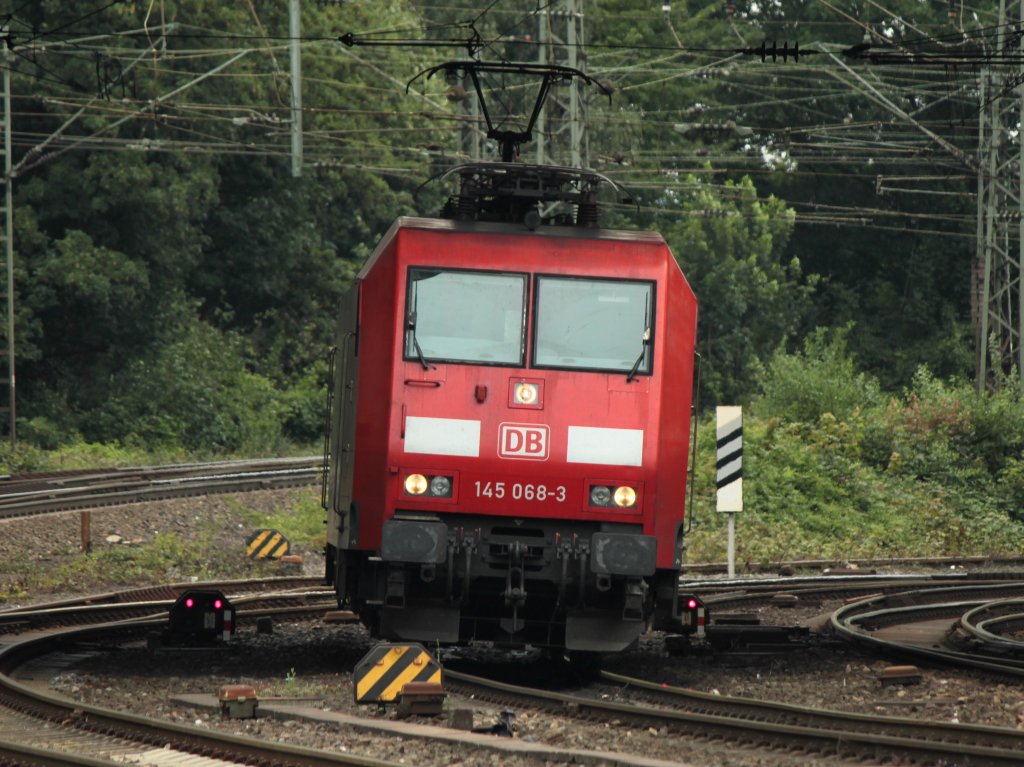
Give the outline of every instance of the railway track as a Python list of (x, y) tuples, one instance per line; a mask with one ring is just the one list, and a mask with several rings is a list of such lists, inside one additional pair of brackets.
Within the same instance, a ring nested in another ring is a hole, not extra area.
[[(287, 747), (214, 731), (139, 717), (54, 696), (46, 686), (25, 684), (22, 677), (46, 681), (62, 668), (96, 654), (99, 646), (109, 649), (112, 643), (139, 646), (140, 639), (165, 624), (163, 617), (130, 620), (55, 632), (39, 638), (13, 642), (0, 652), (0, 766), (9, 753), (12, 764), (65, 764), (108, 765), (122, 762), (199, 767), (239, 764), (280, 765), (394, 765), (395, 761)], [(524, 764), (558, 763), (615, 764), (621, 767), (668, 767), (667, 763), (626, 754), (597, 757), (584, 751), (510, 742), (468, 733), (431, 727), (428, 735), (412, 726), (410, 732), (360, 718), (358, 726), (382, 737), (406, 737), (461, 744), (463, 748), (483, 748), (503, 754), (526, 753)], [(333, 604), (333, 594), (328, 594), (329, 602), (315, 602), (317, 591), (288, 582), (285, 588), (261, 594), (264, 584), (258, 584), (257, 593), (231, 597), (241, 620), (245, 615), (287, 618), (319, 616)], [(112, 612), (103, 617), (141, 608), (137, 603), (111, 599), (101, 607)], [(61, 606), (37, 611), (53, 613), (54, 622), (61, 623), (72, 608)], [(5, 742), (4, 734), (18, 733), (16, 743)], [(140, 609), (155, 608), (152, 603)]]
[[(446, 684), (458, 692), (505, 706), (534, 706), (558, 715), (612, 725), (651, 728), (689, 737), (717, 739), (745, 746), (847, 759), (905, 760), (916, 763), (1002, 767), (1019, 766), (1024, 745), (1024, 733), (1006, 729), (824, 711), (787, 704), (710, 695), (605, 672), (602, 680), (618, 688), (620, 701), (534, 689), (450, 671), (446, 671)], [(660, 698), (657, 706), (641, 702), (633, 691)]]
[(1024, 605), (1024, 582), (984, 584), (938, 589), (909, 591), (872, 597), (851, 603), (833, 613), (830, 622), (832, 631), (844, 639), (879, 652), (987, 671), (1002, 676), (1024, 679), (1024, 643), (1001, 636), (1000, 631), (1016, 631), (1024, 624), (1021, 610)]
[(1024, 641), (1021, 637), (1021, 631), (1024, 627), (1024, 599), (1007, 599), (984, 604), (963, 614), (959, 621), (958, 629), (964, 632), (966, 640), (990, 653), (1003, 656), (1024, 657)]
[[(1013, 729), (827, 711), (806, 707), (697, 692), (621, 674), (603, 673), (599, 688), (589, 685), (574, 693), (532, 689), (457, 672), (448, 665), (445, 685), (461, 698), (545, 712), (580, 723), (614, 730), (653, 731), (791, 755), (805, 754), (822, 759), (938, 765), (1017, 765), (1024, 750), (1024, 734)], [(20, 731), (37, 731), (66, 722), (90, 742), (101, 729), (115, 739), (99, 746), (74, 746), (76, 753), (102, 761), (119, 749), (135, 754), (155, 754), (169, 744), (167, 751), (194, 754), (221, 762), (196, 761), (195, 765), (244, 763), (277, 764), (384, 764), (371, 759), (334, 761), (322, 755), (279, 753), (253, 755), (251, 738), (236, 752), (234, 743), (192, 741), (193, 728), (176, 725), (168, 729), (150, 729), (149, 721), (113, 725), (110, 711), (64, 700), (63, 707), (46, 714), (34, 709), (51, 705), (32, 701), (18, 716), (43, 716), (52, 724), (26, 727), (24, 720), (11, 719)], [(145, 605), (132, 601), (133, 594), (99, 597), (100, 605), (85, 605), (93, 620), (113, 620), (132, 610), (152, 610), (151, 616), (65, 632), (26, 648), (20, 660), (10, 648), (1, 654), (4, 709), (10, 711), (8, 678), (35, 652), (95, 646), (104, 632), (117, 632), (123, 642), (136, 641), (161, 623), (169, 603), (182, 586), (173, 586), (159, 599)], [(291, 578), (287, 583), (272, 581), (234, 588), (231, 598), (238, 608), (259, 616), (279, 607), (282, 616), (316, 615), (331, 604), (331, 594), (323, 604), (315, 583)], [(1007, 606), (998, 616), (1017, 615), (1007, 595), (1020, 584), (975, 585), (975, 605), (992, 596)], [(44, 608), (8, 612), (15, 616), (52, 611), (54, 623), (75, 610), (64, 602)], [(578, 762), (581, 753), (549, 746), (544, 758)], [(644, 757), (623, 752), (614, 756), (615, 764), (645, 764)], [(435, 736), (420, 734), (419, 738), (459, 739), (452, 731), (433, 728)], [(39, 750), (39, 743), (22, 742), (17, 748)], [(35, 632), (45, 624), (40, 617), (33, 616)], [(977, 622), (985, 624), (993, 615), (979, 613)], [(0, 714), (0, 740), (4, 740), (5, 718)], [(67, 764), (72, 762), (30, 761), (26, 764)], [(938, 596), (931, 609), (946, 603)], [(900, 596), (891, 601), (906, 602), (910, 597)], [(373, 721), (362, 720), (365, 727), (375, 727)], [(864, 617), (878, 609), (857, 613)], [(101, 615), (98, 606), (112, 611)]]
[[(610, 708), (603, 715), (586, 695), (535, 704), (583, 719), (644, 726), (739, 743), (758, 743), (763, 747), (787, 752), (799, 747), (813, 753), (856, 759), (903, 759), (909, 762), (960, 764), (954, 755), (969, 755), (971, 765), (1020, 764), (1021, 743), (1012, 737), (1003, 749), (1003, 728), (976, 728), (980, 744), (971, 744), (968, 752), (960, 742), (949, 743), (949, 738), (965, 735), (964, 724), (949, 735), (942, 724), (935, 725), (931, 734), (916, 721), (911, 737), (899, 733), (905, 720), (889, 719), (882, 725), (866, 725), (859, 715), (838, 714), (838, 721), (824, 718), (821, 711), (714, 696), (710, 702), (698, 693), (654, 685), (634, 678), (605, 676), (617, 697), (621, 691), (637, 691), (660, 700), (655, 706), (638, 705), (635, 699), (620, 703), (627, 710)], [(1012, 604), (1016, 593), (1000, 574), (940, 574), (927, 576), (832, 575), (824, 578), (785, 578), (695, 582), (685, 583), (685, 591), (699, 591), (715, 612), (762, 603), (779, 594), (794, 596), (806, 604), (836, 599), (857, 600), (862, 605), (845, 613), (860, 618), (849, 622), (860, 633), (878, 640), (878, 627), (863, 616), (887, 606), (908, 605), (908, 593), (972, 587), (980, 591), (967, 601), (972, 612), (961, 631), (969, 634), (973, 625), (976, 645), (986, 633), (997, 635), (1013, 631), (1024, 608), (1008, 606), (999, 614), (986, 606), (998, 599)], [(56, 626), (118, 621), (153, 627), (165, 618), (168, 607), (185, 590), (197, 584), (180, 585), (108, 594), (0, 613), (0, 634), (49, 630)], [(288, 588), (308, 591), (313, 597), (291, 596), (293, 603), (282, 608), (282, 615), (299, 615), (309, 606), (302, 603), (315, 597), (317, 580), (297, 579)], [(519, 700), (506, 691), (495, 693), (472, 692), (478, 699)], [(111, 481), (104, 477), (97, 483), (83, 480), (86, 498)], [(965, 611), (961, 610), (938, 618), (952, 626)], [(671, 714), (648, 715), (645, 708), (670, 708)], [(251, 607), (264, 613), (273, 608), (259, 602)], [(23, 756), (13, 763), (70, 763), (33, 761)], [(122, 748), (139, 750), (140, 738)], [(18, 492), (52, 492), (52, 488), (27, 489)], [(204, 746), (208, 753), (220, 755), (229, 753)], [(232, 583), (217, 585), (234, 595)], [(0, 742), (7, 736), (0, 716)], [(14, 723), (15, 732), (34, 729)], [(12, 748), (36, 749), (39, 745), (23, 744)], [(189, 494), (218, 491), (190, 488)], [(0, 743), (0, 766), (7, 757)], [(269, 760), (266, 764), (303, 764)], [(1016, 761), (1000, 752), (1013, 751)], [(232, 596), (240, 610), (245, 603)], [(66, 478), (50, 478), (45, 481), (63, 482)], [(215, 487), (222, 475), (213, 473)], [(747, 706), (755, 703), (761, 710), (756, 712)], [(379, 763), (371, 760), (339, 763)], [(0, 481), (0, 490), (12, 486)]]
[[(1020, 568), (1023, 560), (1017, 557), (964, 556), (944, 556), (940, 557), (912, 557), (825, 559), (785, 560), (757, 562), (747, 562), (742, 565), (742, 572), (748, 575), (792, 574), (796, 572), (819, 572), (838, 575), (846, 575), (858, 573), (862, 575), (875, 575), (878, 568), (923, 569), (935, 569), (969, 567), (993, 567)], [(728, 570), (727, 563), (685, 563), (684, 572), (688, 575), (702, 575), (725, 574)]]
[[(0, 635), (157, 618), (165, 620), (170, 608), (184, 592), (197, 588), (193, 582), (149, 588), (136, 589), (0, 611)], [(305, 615), (312, 609), (332, 609), (336, 602), (333, 592), (323, 590), (321, 578), (286, 578), (212, 582), (205, 582), (202, 588), (222, 591), (235, 606), (249, 611), (262, 610), (261, 614), (282, 617), (292, 614)]]
[(323, 458), (304, 457), (300, 458), (185, 464), (147, 468), (130, 468), (99, 471), (71, 472), (8, 476), (0, 479), (0, 519), (56, 512), (220, 493), (276, 489), (313, 485), (319, 481)]
[[(86, 643), (136, 640), (166, 624), (166, 617), (133, 618), (128, 620), (42, 634), (6, 642), (0, 650), (0, 764), (37, 765), (108, 765), (129, 763), (199, 767), (258, 764), (278, 767), (313, 767), (317, 765), (358, 765), (362, 767), (385, 767), (388, 762), (349, 754), (336, 754), (303, 747), (279, 744), (138, 716), (72, 701), (17, 678), (36, 659)], [(237, 596), (240, 617), (248, 611), (281, 616), (321, 612), (334, 602), (309, 602), (319, 595), (292, 591)], [(167, 613), (167, 603), (103, 605), (107, 611), (150, 610)], [(49, 612), (55, 622), (62, 622), (72, 608), (59, 607), (33, 611), (37, 613)]]

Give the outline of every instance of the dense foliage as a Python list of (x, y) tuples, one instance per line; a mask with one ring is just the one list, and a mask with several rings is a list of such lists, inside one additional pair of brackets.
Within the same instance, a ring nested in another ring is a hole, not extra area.
[[(816, 334), (799, 354), (777, 353), (764, 377), (764, 394), (746, 411), (744, 427), (744, 512), (738, 515), (736, 565), (798, 559), (833, 560), (919, 556), (1016, 555), (1024, 544), (1024, 465), (1024, 398), (1016, 386), (1006, 386), (994, 395), (979, 395), (971, 385), (940, 381), (922, 367), (903, 392), (882, 396), (876, 379), (855, 371), (842, 334)], [(714, 512), (714, 424), (708, 419), (701, 427), (696, 487), (702, 489), (695, 505), (690, 561), (721, 561), (725, 556), (725, 515)]]
[[(79, 440), (203, 453), (274, 453), (293, 443), (307, 446), (321, 439), (324, 361), (333, 331), (333, 310), (348, 281), (395, 215), (413, 212), (412, 193), (425, 168), (394, 160), (408, 149), (377, 129), (391, 111), (394, 131), (414, 124), (397, 82), (379, 83), (386, 60), (368, 66), (330, 41), (340, 10), (311, 7), (303, 14), (303, 35), (320, 42), (303, 51), (303, 88), (309, 108), (303, 130), (328, 142), (310, 146), (301, 179), (289, 172), (287, 47), (275, 42), (288, 36), (287, 3), (252, 4), (248, 12), (203, 0), (161, 4), (159, 21), (151, 4), (113, 3), (99, 16), (57, 1), (35, 4), (32, 17), (15, 24), (21, 37), (52, 44), (46, 62), (28, 55), (16, 69), (14, 83), (19, 92), (18, 134), (26, 137), (89, 134), (91, 151), (15, 152), (14, 163), (25, 162), (15, 185), (20, 438), (47, 448)], [(415, 19), (403, 4), (345, 9), (343, 22), (358, 28), (377, 23), (410, 24)], [(99, 51), (87, 55), (72, 41), (82, 29), (136, 30), (123, 38), (105, 38)], [(355, 143), (361, 163), (343, 155)], [(85, 104), (81, 114), (69, 113), (66, 104)], [(406, 57), (397, 73), (416, 65)], [(81, 95), (99, 89), (106, 99)]]
[[(462, 159), (480, 135), (463, 87), (422, 73), (432, 64), (474, 53), (484, 59), (539, 60), (538, 23), (566, 36), (554, 4), (508, 0), (474, 9), (436, 2), (302, 3), (301, 26), (304, 161), (301, 177), (292, 176), (288, 3), (258, 0), (236, 5), (200, 0), (72, 4), (45, 0), (21, 6), (12, 16), (14, 133), (19, 449), (2, 458), (9, 468), (41, 466), (47, 449), (67, 460), (263, 453), (309, 448), (320, 440), (326, 361), (337, 300), (396, 215), (435, 213), (448, 192), (426, 180)], [(702, 404), (752, 404), (748, 424), (750, 509), (746, 556), (792, 556), (819, 544), (761, 534), (782, 518), (816, 537), (875, 553), (903, 551), (914, 535), (936, 538), (937, 549), (1014, 546), (1017, 533), (999, 527), (1024, 501), (1021, 404), (1012, 385), (991, 396), (974, 394), (970, 298), (976, 182), (960, 154), (976, 151), (977, 88), (970, 72), (947, 68), (870, 67), (847, 52), (864, 41), (891, 51), (925, 50), (922, 40), (969, 41), (995, 19), (995, 5), (952, 18), (946, 5), (897, 0), (886, 5), (732, 2), (587, 0), (585, 67), (613, 96), (586, 95), (589, 164), (627, 188), (636, 204), (610, 210), (609, 225), (662, 231), (701, 301)], [(363, 39), (456, 41), (438, 48), (344, 45), (338, 38), (348, 31)], [(493, 109), (522, 110), (519, 86), (489, 83)], [(758, 44), (800, 42), (802, 59), (758, 57)], [(693, 546), (713, 554), (716, 517), (699, 517)], [(708, 455), (701, 455), (700, 487), (708, 488)]]
[[(113, 3), (94, 12), (46, 0), (12, 21), (16, 41), (29, 51), (15, 68), (16, 210), (19, 401), (25, 439), (47, 445), (76, 439), (240, 452), (317, 439), (316, 397), (336, 299), (396, 214), (435, 211), (444, 189), (419, 190), (420, 182), (456, 161), (466, 145), (466, 97), (448, 82), (420, 75), (429, 64), (461, 55), (459, 47), (345, 46), (337, 40), (350, 30), (366, 41), (425, 38), (476, 43), (480, 58), (536, 60), (532, 39), (541, 20), (562, 36), (560, 15), (526, 0), (506, 0), (481, 11), (435, 3), (303, 4), (301, 19), (305, 158), (302, 178), (291, 176), (287, 6), (253, 1), (243, 10), (204, 0), (152, 3)], [(965, 207), (953, 194), (923, 219), (912, 198), (880, 195), (882, 175), (935, 166), (936, 156), (906, 162), (919, 144), (892, 130), (892, 114), (853, 87), (838, 88), (843, 63), (763, 62), (736, 52), (772, 35), (782, 40), (810, 27), (840, 46), (867, 36), (892, 41), (950, 25), (942, 10), (902, 2), (887, 10), (850, 11), (850, 18), (800, 3), (665, 6), (629, 0), (600, 0), (587, 12), (587, 69), (614, 92), (611, 99), (588, 96), (590, 162), (633, 192), (639, 208), (610, 222), (663, 231), (700, 298), (704, 402), (746, 402), (759, 391), (759, 375), (779, 347), (794, 349), (813, 327), (847, 327), (849, 347), (886, 390), (899, 389), (922, 364), (940, 376), (969, 375), (972, 360), (966, 289), (972, 250), (969, 239), (948, 237)], [(942, 120), (960, 103), (925, 74), (892, 97)], [(491, 83), (492, 112), (520, 107), (518, 85)], [(843, 132), (842, 153), (833, 140), (809, 141), (808, 132)], [(873, 119), (878, 140), (866, 141), (858, 127)], [(887, 224), (897, 212), (909, 215), (910, 228)], [(858, 210), (822, 218), (813, 210)], [(86, 46), (78, 39), (86, 30), (100, 34)], [(205, 349), (217, 359), (198, 372)]]

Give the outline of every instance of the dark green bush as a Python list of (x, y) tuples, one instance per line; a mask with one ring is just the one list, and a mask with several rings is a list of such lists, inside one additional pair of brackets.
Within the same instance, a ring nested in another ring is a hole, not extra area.
[[(744, 511), (738, 518), (737, 562), (791, 559), (840, 559), (863, 557), (1017, 554), (1024, 542), (1024, 402), (1016, 385), (980, 395), (969, 382), (941, 382), (922, 368), (905, 394), (883, 402), (873, 381), (857, 373), (839, 336), (816, 333), (799, 356), (777, 353), (764, 379), (765, 392), (744, 419)], [(698, 504), (687, 557), (691, 560), (722, 560), (725, 555), (725, 515), (715, 513), (713, 425), (710, 418), (702, 425), (696, 484)]]
[(177, 340), (160, 348), (152, 359), (138, 360), (111, 381), (111, 398), (96, 418), (94, 433), (83, 430), (87, 437), (103, 441), (123, 441), (158, 449), (179, 446), (198, 454), (244, 453), (250, 455), (263, 455), (277, 451), (282, 447), (281, 397), (268, 380), (249, 371), (244, 347), (239, 338), (199, 322), (192, 322), (183, 327)]
[(756, 412), (765, 416), (778, 418), (784, 421), (815, 423), (822, 414), (829, 413), (842, 422), (857, 410), (872, 407), (878, 403), (881, 395), (877, 382), (866, 374), (857, 372), (853, 358), (846, 352), (846, 337), (850, 328), (835, 330), (818, 328), (805, 339), (802, 354), (790, 354), (781, 349), (775, 353), (766, 371), (762, 372), (762, 393), (755, 404)]
[(327, 386), (326, 382), (327, 366), (325, 362), (315, 364), (281, 394), (282, 422), (283, 433), (290, 441), (303, 445), (319, 445), (324, 440), (326, 398)]

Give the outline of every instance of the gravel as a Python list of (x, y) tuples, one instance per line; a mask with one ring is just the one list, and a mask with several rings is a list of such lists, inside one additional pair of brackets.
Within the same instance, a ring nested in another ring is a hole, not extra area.
[[(493, 748), (452, 745), (433, 738), (370, 731), (346, 724), (276, 719), (266, 715), (250, 720), (222, 719), (218, 712), (174, 701), (176, 696), (199, 693), (213, 696), (225, 684), (253, 684), (261, 698), (311, 696), (316, 706), (370, 723), (396, 723), (397, 712), (353, 704), (351, 669), (373, 643), (359, 625), (299, 622), (276, 624), (272, 634), (257, 634), (253, 626), (242, 626), (229, 649), (180, 652), (162, 649), (155, 656), (141, 645), (95, 654), (53, 677), (51, 687), (76, 700), (277, 741), (369, 756), (399, 764), (456, 767), (558, 765), (542, 757), (499, 750), (505, 739), (495, 737)], [(978, 672), (923, 667), (919, 684), (882, 686), (881, 670), (901, 660), (875, 658), (852, 648), (810, 650), (776, 657), (756, 665), (741, 665), (697, 657), (671, 657), (662, 650), (660, 635), (646, 636), (639, 647), (605, 662), (611, 671), (715, 694), (782, 701), (812, 707), (920, 719), (967, 722), (1013, 728), (1024, 727), (1024, 691), (1021, 687)], [(514, 741), (590, 751), (627, 753), (669, 763), (722, 767), (840, 767), (849, 763), (839, 759), (748, 749), (660, 731), (578, 722), (539, 711), (516, 710)], [(303, 501), (301, 491), (278, 491), (162, 502), (92, 512), (93, 546), (124, 546), (152, 539), (158, 531), (175, 531), (184, 537), (203, 519), (217, 519), (222, 524), (225, 557), (240, 557), (246, 531), (239, 507), (278, 509)], [(27, 557), (41, 568), (54, 567), (75, 556), (81, 535), (77, 513), (0, 522), (0, 557)], [(498, 707), (452, 696), (448, 707), (471, 710), (475, 727), (490, 727), (499, 721)], [(823, 605), (784, 612), (782, 620), (796, 625), (839, 605)], [(44, 601), (82, 591), (70, 583), (56, 592), (9, 600), (8, 605)], [(307, 574), (319, 574), (323, 567), (319, 552), (303, 550)], [(596, 694), (618, 699), (623, 692), (608, 685), (589, 688)], [(408, 720), (441, 728), (447, 720), (443, 717)], [(134, 581), (105, 584), (107, 591), (143, 584)], [(151, 584), (175, 580), (165, 574), (153, 574)], [(765, 622), (781, 622), (778, 615), (764, 615)], [(132, 542), (107, 543), (108, 535)], [(0, 588), (15, 585), (0, 575)]]
[(13, 564), (0, 571), (0, 607), (13, 607), (102, 591), (197, 580), (206, 572), (225, 578), (261, 577), (269, 575), (323, 575), (323, 551), (295, 543), (289, 553), (303, 556), (303, 565), (298, 570), (269, 561), (253, 561), (246, 558), (246, 538), (259, 529), (249, 521), (264, 516), (286, 515), (312, 502), (319, 503), (319, 488), (253, 492), (177, 499), (89, 510), (88, 541), (92, 552), (129, 551), (155, 542), (160, 535), (176, 537), (182, 541), (207, 540), (209, 556), (192, 570), (182, 567), (163, 572), (134, 572), (128, 567), (100, 582), (76, 582), (64, 574), (83, 551), (83, 512), (64, 512), (41, 516), (0, 520), (0, 561)]

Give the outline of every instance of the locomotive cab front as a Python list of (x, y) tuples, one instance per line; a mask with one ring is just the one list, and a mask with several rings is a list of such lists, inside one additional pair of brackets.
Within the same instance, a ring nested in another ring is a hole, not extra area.
[(615, 651), (627, 648), (654, 619), (675, 617), (686, 480), (696, 301), (664, 241), (656, 234), (553, 227), (535, 232), (518, 225), (400, 218), (362, 269), (343, 312), (333, 399), (328, 490), (328, 575), (341, 600), (355, 609), (374, 634), (384, 638), (447, 643), (477, 640), (585, 651)]

